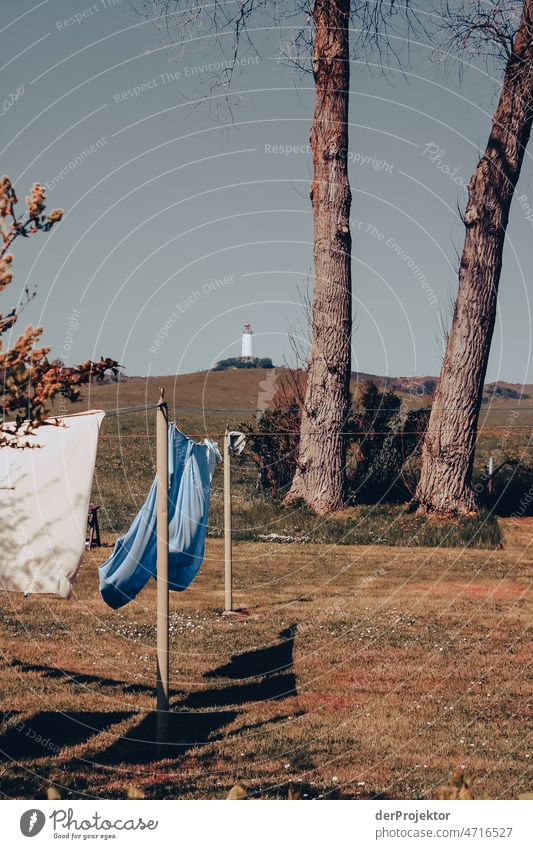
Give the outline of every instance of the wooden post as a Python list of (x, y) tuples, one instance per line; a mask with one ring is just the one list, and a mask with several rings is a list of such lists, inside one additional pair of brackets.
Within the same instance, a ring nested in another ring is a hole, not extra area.
[(168, 735), (169, 685), (169, 607), (168, 562), (169, 531), (168, 524), (168, 408), (164, 398), (164, 389), (161, 387), (157, 413), (157, 469), (156, 473), (157, 487), (157, 521), (156, 525), (157, 537), (157, 661), (156, 734), (158, 744), (166, 742)]
[(224, 613), (231, 612), (233, 607), (232, 594), (232, 515), (231, 492), (231, 460), (228, 431), (226, 427), (224, 438), (223, 460), (224, 462), (224, 544), (225, 566), (225, 578)]

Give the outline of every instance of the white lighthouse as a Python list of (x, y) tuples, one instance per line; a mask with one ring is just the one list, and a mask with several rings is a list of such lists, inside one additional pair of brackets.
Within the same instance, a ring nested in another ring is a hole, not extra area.
[(245, 323), (242, 335), (242, 358), (253, 358), (253, 334), (251, 326), (249, 323)]

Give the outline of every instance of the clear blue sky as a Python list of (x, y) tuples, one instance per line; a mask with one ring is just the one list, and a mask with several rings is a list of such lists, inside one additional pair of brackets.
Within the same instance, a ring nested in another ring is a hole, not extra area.
[[(239, 355), (242, 324), (248, 320), (254, 327), (255, 353), (280, 363), (291, 356), (288, 332), (302, 333), (306, 319), (300, 296), (312, 282), (312, 219), (308, 194), (311, 168), (308, 138), (313, 108), (312, 79), (278, 63), (280, 33), (272, 30), (257, 37), (259, 51), (249, 48), (232, 84), (239, 95), (232, 121), (226, 111), (217, 117), (212, 104), (199, 103), (227, 49), (201, 34), (181, 49), (167, 49), (163, 36), (136, 14), (127, 1), (20, 0), (3, 6), (2, 47), (1, 170), (13, 179), (22, 198), (35, 180), (50, 184), (48, 204), (66, 209), (65, 220), (49, 235), (15, 243), (15, 287), (2, 295), (2, 311), (10, 309), (23, 285), (39, 288), (17, 327), (33, 322), (45, 325), (44, 341), (71, 363), (104, 353), (123, 361), (129, 374), (165, 374), (209, 368), (218, 358)], [(350, 174), (353, 196), (354, 369), (391, 376), (439, 373), (443, 323), (448, 324), (456, 288), (456, 270), (463, 234), (456, 207), (464, 205), (466, 184), (486, 139), (498, 87), (483, 68), (469, 70), (460, 86), (454, 73), (428, 61), (429, 47), (413, 46), (413, 64), (406, 77), (394, 72), (388, 80), (353, 63), (350, 108)], [(531, 262), (533, 238), (533, 192), (531, 155), (529, 151), (511, 217), (489, 378), (531, 382)], [(72, 314), (79, 322), (65, 348)]]

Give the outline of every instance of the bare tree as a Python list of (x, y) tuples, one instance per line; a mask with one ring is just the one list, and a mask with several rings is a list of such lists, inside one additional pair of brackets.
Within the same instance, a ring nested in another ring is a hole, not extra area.
[(314, 220), (314, 255), (315, 279), (312, 309), (312, 337), (305, 400), (302, 412), (300, 448), (295, 476), (286, 501), (291, 502), (302, 498), (318, 513), (326, 513), (343, 507), (345, 491), (345, 441), (343, 430), (350, 404), (352, 314), (350, 213), (351, 199), (347, 162), (348, 146), (348, 115), (350, 68), (349, 57), (350, 0), (317, 0), (313, 12), (315, 30), (313, 56), (313, 71), (316, 93), (315, 113), (310, 137), (314, 169), (311, 192)]
[(473, 174), (468, 187), (468, 200), (463, 217), (466, 233), (459, 271), (459, 286), (439, 382), (422, 451), (422, 471), (415, 498), (420, 513), (435, 512), (450, 515), (463, 515), (476, 510), (476, 501), (471, 486), (478, 419), (495, 320), (505, 238), (511, 204), (530, 136), (533, 117), (533, 0), (518, 3), (511, 0), (465, 0), (461, 3), (447, 6), (444, 27), (450, 34), (450, 44), (490, 56), (503, 56), (505, 63), (503, 82), (486, 149)]
[[(153, 15), (155, 9), (164, 31), (183, 40), (191, 38), (191, 27), (198, 26), (198, 14), (205, 16), (213, 34), (233, 32), (229, 64), (213, 84), (228, 88), (241, 50), (252, 43), (254, 28), (267, 20), (274, 27), (279, 24), (291, 27), (292, 35), (284, 50), (286, 57), (303, 71), (312, 71), (316, 89), (316, 103), (311, 135), (313, 174), (311, 195), (314, 217), (314, 254), (315, 274), (312, 310), (311, 346), (297, 469), (287, 501), (302, 499), (317, 513), (326, 513), (343, 507), (345, 492), (345, 441), (342, 430), (350, 405), (350, 391), (352, 316), (350, 208), (351, 196), (347, 167), (350, 54), (367, 60), (372, 50), (381, 61), (392, 54), (398, 58), (414, 19), (408, 14), (409, 0), (382, 0), (288, 0), (282, 3), (263, 0), (242, 0), (234, 5), (216, 1), (200, 11), (191, 0), (154, 0), (146, 3), (146, 12)], [(397, 41), (396, 21), (402, 28), (402, 37)]]

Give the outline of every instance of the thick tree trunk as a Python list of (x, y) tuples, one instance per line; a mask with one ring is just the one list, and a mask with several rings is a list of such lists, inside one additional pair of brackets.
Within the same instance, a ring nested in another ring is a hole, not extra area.
[(514, 51), (508, 61), (499, 102), (494, 116), (488, 146), (470, 181), (468, 201), (464, 216), (466, 235), (459, 273), (459, 285), (452, 325), (422, 453), (422, 472), (416, 495), (420, 513), (435, 512), (450, 515), (463, 515), (476, 509), (476, 500), (471, 485), (477, 426), (488, 359), (495, 321), (505, 235), (513, 195), (530, 135), (533, 115), (533, 0), (525, 0), (520, 25), (514, 43)]
[(313, 67), (316, 91), (316, 105), (310, 139), (314, 168), (311, 196), (314, 216), (314, 255), (315, 277), (312, 310), (312, 337), (297, 470), (287, 499), (288, 503), (303, 498), (316, 513), (326, 513), (343, 507), (345, 491), (345, 442), (342, 433), (349, 406), (349, 389), (351, 358), (351, 239), (349, 221), (351, 198), (347, 167), (349, 80), (349, 0), (316, 0), (313, 11), (315, 29)]

